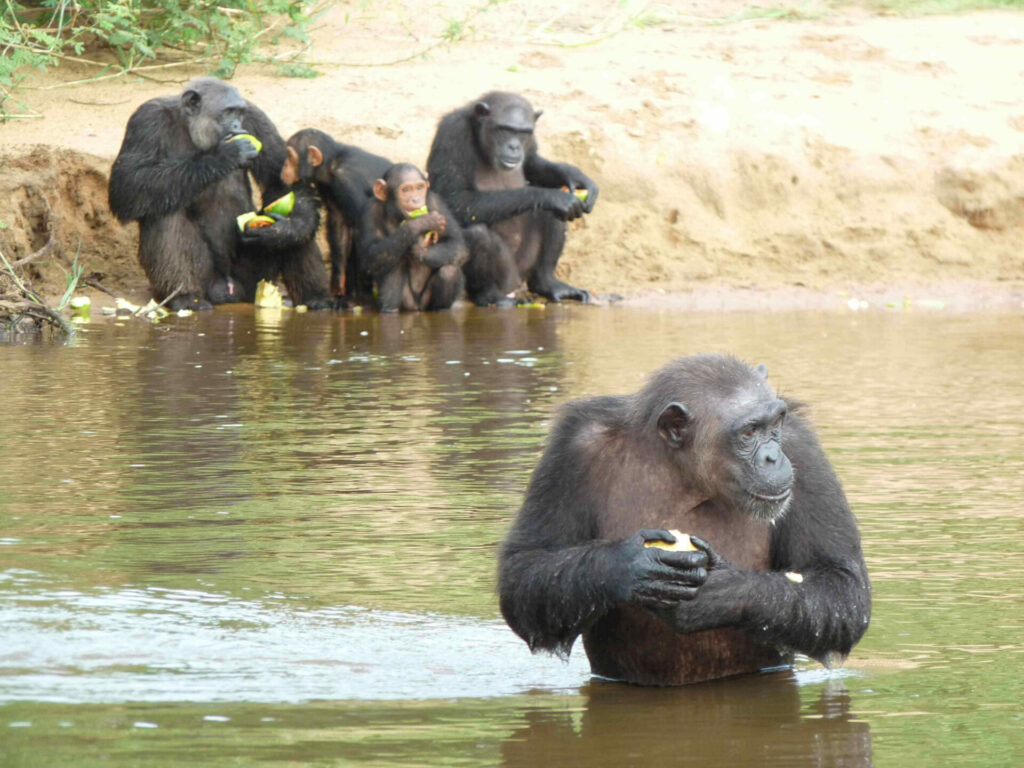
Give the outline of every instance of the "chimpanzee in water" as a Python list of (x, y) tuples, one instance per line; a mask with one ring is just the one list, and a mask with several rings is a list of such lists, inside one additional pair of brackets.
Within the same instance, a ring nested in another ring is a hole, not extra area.
[[(733, 357), (706, 355), (678, 359), (654, 374), (643, 388), (633, 395), (596, 397), (570, 403), (553, 428), (550, 441), (532, 477), (524, 503), (499, 555), (500, 606), (509, 625), (534, 649), (567, 654), (580, 633), (595, 675), (647, 685), (683, 684), (792, 664), (793, 652), (801, 652), (829, 666), (842, 661), (867, 629), (870, 612), (870, 587), (856, 523), (836, 476), (798, 404), (776, 397), (762, 366), (754, 370)], [(671, 529), (692, 534), (697, 551), (669, 551), (650, 544), (674, 539)]]
[(120, 152), (113, 165), (109, 185), (109, 205), (120, 221), (139, 221), (139, 258), (159, 302), (179, 291), (166, 305), (171, 309), (210, 309), (213, 304), (252, 300), (256, 282), (282, 274), (294, 302), (316, 308), (329, 305), (327, 277), (319, 251), (310, 247), (317, 224), (315, 208), (300, 203), (293, 222), (253, 230), (240, 237), (235, 217), (254, 208), (248, 172), (255, 178), (265, 202), (274, 200), (288, 191), (279, 176), (285, 160), (285, 143), (263, 111), (241, 97), (234, 87), (213, 77), (192, 79), (180, 96), (155, 98), (142, 104), (129, 119)]
[(553, 274), (566, 240), (566, 222), (592, 211), (598, 195), (598, 186), (573, 165), (548, 161), (539, 155), (533, 128), (542, 111), (535, 111), (526, 99), (513, 93), (493, 92), (445, 116), (439, 124), (427, 162), (427, 171), (437, 193), (445, 200), (463, 227), (471, 256), (465, 268), (467, 294), (477, 305), (512, 304), (509, 294), (526, 281), (528, 289), (555, 302), (570, 298), (588, 303), (589, 293), (558, 280)]
[(372, 279), (359, 262), (354, 247), (355, 232), (361, 222), (363, 211), (372, 199), (375, 180), (381, 178), (391, 165), (391, 161), (353, 146), (339, 143), (322, 131), (315, 129), (303, 129), (292, 135), (287, 142), (287, 161), (281, 179), (290, 185), (301, 181), (315, 184), (317, 191), (327, 210), (327, 233), (331, 265), (330, 286), (340, 308), (353, 304), (372, 302)]
[(379, 308), (383, 312), (402, 310), (436, 310), (449, 308), (460, 294), (463, 282), (461, 268), (468, 256), (461, 229), (438, 196), (431, 192), (429, 181), (417, 167), (408, 163), (400, 163), (392, 166), (374, 185), (374, 199), (364, 211), (357, 249), (361, 262), (377, 283)]

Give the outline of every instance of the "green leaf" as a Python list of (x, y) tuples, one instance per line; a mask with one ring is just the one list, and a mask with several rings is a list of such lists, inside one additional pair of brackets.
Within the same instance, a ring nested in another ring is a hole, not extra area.
[(117, 30), (109, 37), (108, 42), (112, 45), (120, 45), (131, 42), (133, 39), (132, 35), (122, 30)]

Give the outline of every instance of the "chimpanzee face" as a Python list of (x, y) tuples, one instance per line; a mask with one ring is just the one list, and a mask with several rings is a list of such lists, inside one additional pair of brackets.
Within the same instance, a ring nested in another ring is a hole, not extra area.
[(242, 121), (247, 104), (234, 87), (214, 78), (196, 78), (187, 85), (181, 97), (181, 108), (186, 120), (190, 136), (194, 145), (201, 150), (208, 150), (227, 137), (244, 132)]
[(782, 449), (782, 431), (787, 409), (784, 401), (775, 399), (756, 402), (728, 427), (724, 437), (729, 446), (727, 450), (733, 457), (729, 473), (731, 490), (730, 494), (740, 508), (755, 518), (771, 521), (782, 516), (791, 502), (794, 477), (792, 465)]
[(658, 418), (658, 431), (674, 453), (679, 466), (710, 499), (761, 520), (772, 521), (783, 516), (791, 503), (794, 480), (793, 468), (782, 447), (783, 427), (787, 411), (786, 403), (777, 397), (759, 370), (744, 372), (745, 380), (723, 379), (719, 382), (704, 382), (700, 393), (666, 405)]
[(400, 163), (391, 166), (382, 179), (376, 180), (373, 187), (374, 196), (379, 200), (395, 207), (402, 218), (407, 217), (412, 212), (427, 205), (427, 194), (430, 187), (428, 179), (416, 166), (408, 163)]
[(429, 189), (429, 183), (420, 173), (411, 171), (404, 174), (399, 180), (394, 192), (396, 203), (400, 210), (407, 216), (411, 212), (421, 208), (426, 205), (427, 193)]
[(478, 102), (473, 110), (478, 120), (478, 140), (482, 150), (497, 170), (512, 171), (520, 167), (526, 156), (527, 148), (533, 136), (535, 123), (541, 112), (534, 112), (527, 101), (518, 99), (491, 104), (484, 102)]

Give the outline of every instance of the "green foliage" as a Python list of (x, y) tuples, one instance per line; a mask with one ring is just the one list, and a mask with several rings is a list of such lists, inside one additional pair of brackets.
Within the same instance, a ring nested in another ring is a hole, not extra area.
[(276, 72), (279, 76), (298, 78), (315, 78), (318, 74), (313, 68), (306, 64), (299, 62), (289, 62), (278, 65)]
[[(229, 78), (239, 64), (264, 60), (256, 48), (267, 31), (307, 42), (306, 29), (315, 11), (316, 0), (148, 0), (43, 0), (32, 3), (6, 2), (0, 24), (0, 120), (7, 116), (7, 103), (30, 69), (52, 66), (63, 57), (77, 56), (97, 47), (112, 51), (123, 73), (175, 50), (212, 62), (213, 74)], [(309, 67), (295, 69), (305, 77), (316, 75)]]
[(61, 299), (56, 307), (56, 311), (60, 311), (64, 309), (68, 306), (75, 291), (84, 272), (83, 266), (79, 263), (78, 255), (77, 252), (69, 270), (64, 270), (66, 278), (66, 289)]

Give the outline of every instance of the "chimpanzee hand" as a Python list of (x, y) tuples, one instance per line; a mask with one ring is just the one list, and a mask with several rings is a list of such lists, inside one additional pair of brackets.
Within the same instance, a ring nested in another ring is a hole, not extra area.
[(577, 190), (584, 189), (587, 193), (586, 198), (582, 203), (583, 213), (590, 213), (593, 209), (597, 199), (599, 192), (597, 185), (588, 177), (581, 173), (573, 173), (568, 175), (566, 184), (570, 190)]
[(615, 593), (617, 598), (653, 610), (664, 610), (694, 598), (707, 577), (706, 567), (709, 558), (704, 551), (674, 552), (655, 547), (645, 547), (644, 542), (661, 541), (674, 541), (673, 535), (666, 530), (644, 529), (621, 541), (613, 548), (614, 556), (618, 561), (619, 575)]
[(241, 242), (246, 245), (270, 249), (282, 247), (291, 243), (294, 237), (290, 230), (291, 222), (289, 218), (278, 214), (266, 212), (259, 214), (274, 219), (273, 225), (262, 227), (246, 227), (241, 234)]
[(222, 142), (220, 146), (220, 151), (230, 153), (234, 158), (239, 168), (249, 167), (258, 155), (260, 150), (244, 135), (234, 138), (230, 138)]
[(746, 572), (738, 568), (721, 556), (705, 541), (691, 535), (691, 542), (707, 555), (707, 574), (705, 582), (695, 590), (695, 599), (688, 602), (656, 609), (655, 613), (682, 634), (737, 624), (742, 620), (744, 609), (744, 599), (746, 592), (744, 585)]
[(583, 215), (584, 209), (584, 203), (577, 198), (572, 192), (567, 192), (560, 189), (545, 189), (543, 208), (550, 211), (561, 220), (568, 221), (576, 219)]
[(444, 215), (436, 211), (433, 211), (414, 219), (407, 220), (405, 226), (410, 227), (411, 231), (417, 235), (421, 235), (431, 231), (437, 232), (439, 236), (444, 234), (446, 226), (446, 221)]

